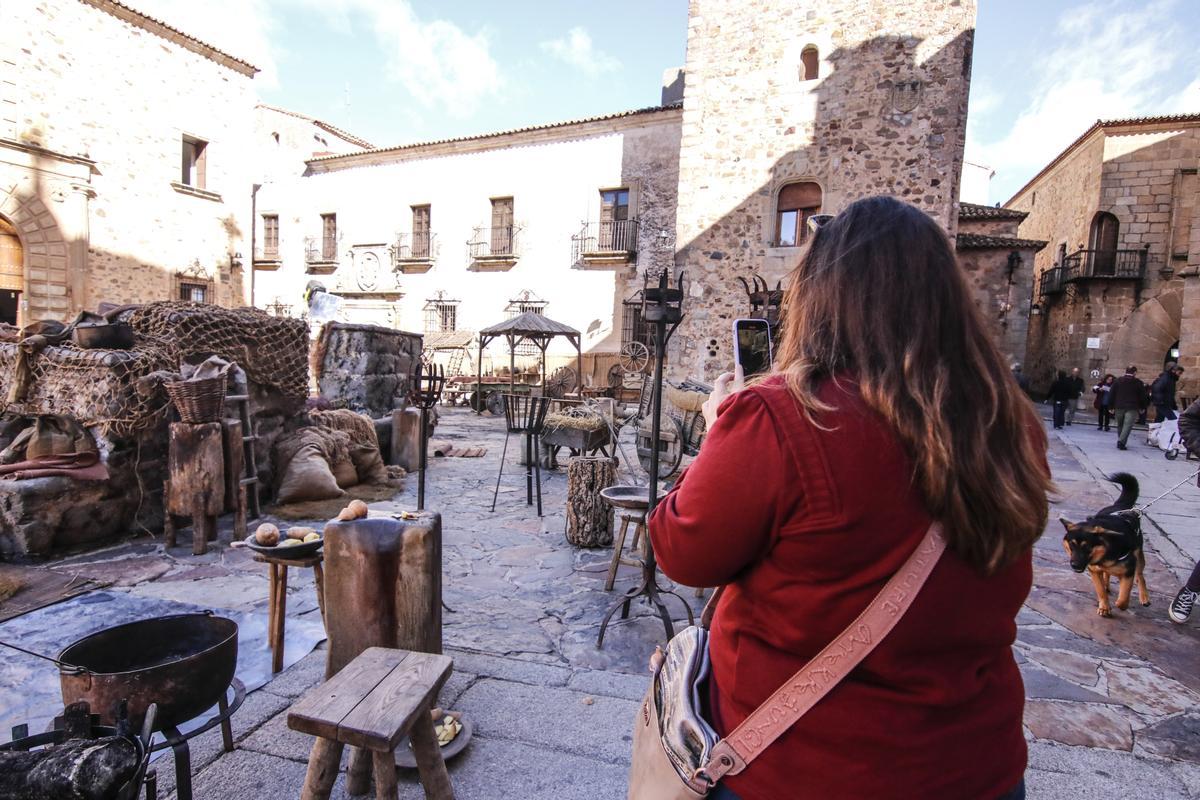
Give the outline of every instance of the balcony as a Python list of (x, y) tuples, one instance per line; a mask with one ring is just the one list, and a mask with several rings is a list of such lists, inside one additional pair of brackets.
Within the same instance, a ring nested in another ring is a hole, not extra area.
[(276, 271), (282, 266), (282, 260), (280, 251), (277, 245), (268, 247), (260, 245), (255, 248), (253, 263), (253, 269), (260, 271)]
[(1145, 278), (1148, 259), (1148, 248), (1132, 250), (1097, 250), (1081, 249), (1064, 258), (1060, 268), (1063, 272), (1063, 283), (1097, 280), (1125, 280), (1140, 281)]
[(410, 234), (398, 234), (392, 249), (392, 262), (393, 270), (405, 274), (419, 274), (428, 272), (433, 266), (436, 260), (438, 247), (435, 234), (428, 231), (418, 231)]
[(636, 261), (638, 242), (638, 222), (635, 218), (627, 220), (610, 220), (584, 224), (580, 232), (572, 237), (572, 264), (575, 269), (600, 269), (620, 266)]
[(305, 237), (305, 254), (306, 274), (331, 274), (337, 270), (338, 262), (336, 240), (313, 237)]
[(1065, 289), (1065, 283), (1063, 279), (1064, 271), (1062, 267), (1053, 267), (1044, 271), (1039, 278), (1038, 289), (1039, 296), (1044, 297), (1048, 297), (1062, 293)]
[(475, 229), (472, 237), (467, 243), (469, 262), (468, 271), (481, 272), (506, 271), (514, 266), (520, 255), (518, 237), (521, 228), (515, 226), (487, 228), (481, 227)]

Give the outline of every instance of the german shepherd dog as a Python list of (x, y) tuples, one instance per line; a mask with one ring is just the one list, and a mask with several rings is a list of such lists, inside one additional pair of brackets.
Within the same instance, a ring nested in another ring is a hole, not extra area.
[(1140, 515), (1132, 509), (1139, 496), (1139, 484), (1134, 476), (1123, 472), (1110, 475), (1108, 479), (1121, 486), (1122, 491), (1116, 502), (1079, 523), (1060, 518), (1066, 530), (1063, 541), (1072, 569), (1078, 573), (1089, 571), (1098, 601), (1098, 615), (1110, 618), (1109, 587), (1112, 577), (1117, 577), (1119, 584), (1116, 606), (1123, 611), (1128, 608), (1133, 585), (1136, 580), (1140, 604), (1149, 606), (1151, 602), (1143, 573), (1145, 563)]

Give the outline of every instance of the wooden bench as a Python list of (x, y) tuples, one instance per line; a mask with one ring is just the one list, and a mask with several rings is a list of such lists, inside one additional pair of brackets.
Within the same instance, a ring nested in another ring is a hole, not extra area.
[(427, 799), (453, 800), (453, 793), (429, 712), (452, 669), (452, 659), (447, 656), (376, 647), (368, 648), (327, 681), (309, 691), (289, 710), (288, 727), (318, 737), (313, 747), (301, 796), (302, 800), (327, 800), (340, 767), (345, 744), (371, 752), (377, 800), (394, 800), (399, 797), (394, 749), (408, 735)]

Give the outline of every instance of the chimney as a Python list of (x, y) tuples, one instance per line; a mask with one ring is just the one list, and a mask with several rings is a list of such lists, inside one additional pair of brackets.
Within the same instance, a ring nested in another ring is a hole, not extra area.
[(665, 69), (662, 79), (661, 104), (664, 106), (682, 103), (684, 95), (685, 72), (683, 67)]

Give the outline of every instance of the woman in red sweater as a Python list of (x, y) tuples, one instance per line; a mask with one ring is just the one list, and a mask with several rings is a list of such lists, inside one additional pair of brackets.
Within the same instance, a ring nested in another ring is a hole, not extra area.
[(891, 198), (860, 199), (815, 231), (784, 298), (784, 331), (774, 374), (742, 391), (723, 375), (706, 409), (710, 424), (703, 450), (650, 519), (650, 532), (663, 572), (685, 585), (728, 586), (712, 623), (709, 719), (724, 736), (853, 621), (911, 554), (934, 519), (942, 522), (949, 547), (904, 617), (863, 663), (740, 774), (727, 776), (712, 797), (769, 800), (788, 798), (1022, 798), (1027, 752), (1022, 730), (1023, 684), (1011, 650), (1017, 614), (1031, 586), (1031, 546), (1045, 528), (1049, 482), (1043, 429), (985, 329), (946, 234), (924, 212)]

